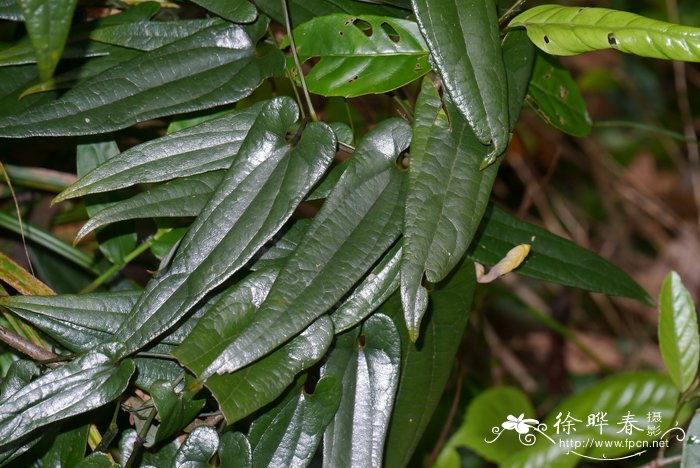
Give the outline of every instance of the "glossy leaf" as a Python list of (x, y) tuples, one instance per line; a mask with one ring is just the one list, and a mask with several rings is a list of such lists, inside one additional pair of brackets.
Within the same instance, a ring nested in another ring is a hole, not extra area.
[(0, 252), (0, 279), (11, 286), (21, 294), (26, 295), (40, 294), (49, 295), (55, 294), (52, 290), (11, 259)]
[(25, 20), (25, 25), (36, 56), (40, 75), (43, 80), (47, 80), (53, 73), (61, 56), (70, 28), (73, 14), (78, 0), (54, 0), (47, 2), (40, 0), (18, 0)]
[[(333, 337), (332, 321), (326, 317), (321, 317), (288, 343), (251, 365), (230, 374), (211, 376), (205, 383), (217, 400), (228, 423), (232, 423), (250, 414), (276, 398), (291, 384), (298, 373), (310, 367), (321, 359), (331, 344)], [(239, 390), (232, 393), (231, 388)]]
[(262, 468), (274, 466), (306, 466), (310, 464), (327, 426), (333, 418), (340, 403), (342, 391), (339, 380), (333, 377), (325, 377), (317, 383), (312, 394), (307, 394), (303, 388), (296, 389), (281, 404), (255, 420), (249, 432), (261, 432), (255, 443), (253, 454), (253, 466)]
[[(292, 23), (294, 27), (318, 17), (328, 16), (339, 13), (346, 13), (352, 15), (368, 15), (406, 17), (408, 12), (402, 10), (372, 3), (341, 0), (288, 0)], [(255, 0), (255, 5), (280, 24), (285, 24), (281, 3), (277, 0)]]
[(18, 360), (13, 362), (0, 384), (0, 401), (6, 400), (10, 396), (18, 391), (23, 387), (31, 382), (32, 379), (40, 373), (39, 367), (30, 360)]
[(132, 311), (129, 318), (116, 334), (115, 339), (124, 344), (126, 354), (135, 351), (169, 328), (206, 294), (224, 281), (244, 265), (282, 226), (305, 195), (320, 178), (334, 157), (336, 141), (332, 130), (323, 123), (312, 123), (307, 125), (297, 145), (293, 147), (286, 142), (286, 133), (298, 117), (297, 107), (290, 98), (277, 98), (266, 104), (243, 142), (238, 156), (209, 202), (183, 239), (168, 271), (149, 282), (143, 295)]
[(227, 432), (221, 435), (218, 452), (220, 463), (219, 468), (252, 468), (252, 448), (246, 436), (239, 432)]
[[(94, 42), (80, 42), (74, 43), (68, 42), (62, 53), (62, 59), (83, 59), (93, 57), (105, 56), (119, 49), (119, 48), (106, 44)], [(29, 39), (19, 41), (13, 46), (0, 51), (0, 67), (4, 67), (16, 65), (32, 64), (37, 63), (37, 57)]]
[(219, 444), (219, 436), (216, 430), (209, 426), (199, 426), (194, 429), (177, 451), (175, 456), (174, 467), (179, 468), (210, 468), (209, 460), (216, 454)]
[(130, 198), (109, 204), (95, 214), (85, 223), (76, 237), (76, 242), (92, 231), (110, 223), (133, 219), (196, 216), (201, 212), (225, 176), (225, 171), (219, 170), (187, 177), (177, 178), (154, 187), (148, 191), (140, 193)]
[(55, 202), (89, 194), (115, 190), (141, 183), (158, 182), (175, 178), (190, 176), (210, 171), (229, 168), (243, 141), (265, 104), (264, 102), (238, 112), (234, 112), (208, 122), (146, 142), (131, 148), (103, 164), (73, 184), (56, 197)]
[(684, 61), (700, 61), (700, 28), (678, 25), (648, 18), (627, 12), (601, 8), (568, 7), (557, 5), (541, 5), (525, 11), (513, 19), (509, 25), (510, 28), (525, 27), (530, 38), (544, 52), (554, 55), (574, 55), (596, 50), (613, 49), (646, 57)]
[(20, 6), (16, 0), (0, 0), (0, 18), (15, 21), (24, 21), (24, 17)]
[(89, 425), (85, 424), (72, 428), (66, 427), (67, 423), (61, 426), (61, 432), (57, 434), (48, 450), (41, 458), (41, 462), (42, 466), (51, 466), (55, 467), (74, 466), (80, 463), (84, 457), (88, 440)]
[(89, 38), (93, 40), (119, 46), (145, 51), (150, 51), (171, 43), (177, 40), (186, 38), (202, 30), (215, 25), (221, 25), (220, 21), (209, 19), (201, 20), (161, 21), (149, 21), (131, 22), (95, 29), (89, 33)]
[(337, 413), (324, 434), (323, 453), (323, 466), (382, 466), (383, 448), (392, 410), (396, 388), (398, 383), (401, 354), (400, 338), (392, 321), (386, 315), (374, 314), (363, 324), (361, 335), (352, 330), (336, 337), (336, 345), (322, 370), (322, 376), (335, 376), (342, 382), (343, 394)]
[(586, 109), (586, 104), (577, 84), (573, 79), (569, 71), (562, 66), (557, 59), (542, 53), (538, 53), (528, 91), (527, 101), (531, 108), (548, 124), (566, 133), (576, 136), (583, 137), (590, 133), (592, 127), (592, 123)]
[(349, 97), (387, 92), (402, 86), (420, 77), (429, 71), (427, 48), (415, 23), (387, 17), (365, 16), (358, 17), (345, 14), (317, 17), (295, 28), (294, 36), (300, 60), (303, 62), (315, 57), (321, 59), (311, 66), (306, 78), (309, 91), (326, 96), (342, 96)]
[(400, 119), (391, 119), (381, 122), (367, 134), (357, 147), (350, 164), (308, 229), (296, 250), (286, 262), (265, 300), (249, 325), (203, 373), (205, 379), (215, 373), (232, 372), (260, 358), (297, 334), (336, 303), (360, 278), (399, 235), (402, 219), (404, 177), (394, 161), (410, 142), (410, 127)]
[(700, 465), (700, 412), (696, 411), (691, 421), (687, 431), (687, 434), (683, 442), (683, 448), (681, 464), (681, 468), (690, 468)]
[(407, 466), (439, 402), (454, 366), (454, 359), (469, 319), (474, 290), (476, 285), (472, 262), (465, 260), (456, 270), (430, 292), (430, 302), (420, 338), (416, 345), (410, 342), (398, 295), (379, 311), (390, 314), (401, 337), (401, 367), (396, 398), (388, 433), (384, 461), (386, 466)]
[(546, 230), (525, 222), (491, 205), (487, 211), (467, 255), (476, 261), (489, 265), (494, 265), (514, 246), (524, 243), (531, 243), (531, 251), (524, 263), (517, 270), (518, 274), (590, 291), (632, 298), (650, 304), (651, 300), (647, 294), (635, 281), (622, 271), (594, 253), (583, 248)]
[(506, 148), (510, 139), (509, 134), (508, 91), (495, 2), (491, 0), (444, 0), (438, 3), (425, 0), (411, 0), (421, 32), (429, 47), (432, 63), (440, 75), (444, 86), (459, 112), (466, 119), (480, 144), (491, 145), (482, 161), (490, 165)]
[(288, 256), (292, 255), (305, 235), (311, 223), (311, 219), (301, 219), (295, 221), (281, 236), (278, 232), (278, 237), (273, 245), (263, 252), (253, 265), (251, 265), (251, 270), (256, 271), (269, 268), (279, 270), (284, 264)]
[(158, 412), (160, 422), (155, 437), (155, 441), (158, 442), (166, 439), (186, 426), (199, 412), (205, 404), (205, 399), (194, 399), (195, 392), (184, 389), (184, 382), (179, 386), (173, 388), (173, 382), (162, 380), (154, 383), (150, 388), (150, 392), (154, 405)]
[[(441, 111), (439, 98), (433, 83), (425, 79), (417, 105), (413, 131), (416, 141), (411, 150), (408, 190), (405, 208), (403, 250), (401, 265), (401, 288), (402, 302), (410, 337), (414, 342), (419, 334), (421, 319), (427, 307), (427, 292), (423, 284), (423, 278), (432, 283), (440, 282), (460, 260), (470, 243), (485, 211), (497, 170), (497, 164), (481, 171), (480, 165), (488, 150), (478, 140), (465, 121), (450, 102), (446, 101), (447, 116)], [(506, 37), (503, 47), (508, 66), (510, 130), (515, 127), (532, 67), (534, 49), (521, 34)]]
[(114, 363), (114, 348), (103, 347), (94, 350), (83, 356), (38, 378), (11, 395), (0, 401), (0, 439), (5, 443), (11, 442), (40, 427), (96, 408), (116, 398), (124, 391), (134, 370), (134, 362), (128, 359)]
[(246, 0), (192, 0), (197, 4), (215, 14), (220, 16), (225, 19), (239, 23), (249, 23), (255, 20), (257, 16), (257, 11), (254, 5)]
[(0, 136), (9, 137), (80, 135), (111, 131), (129, 126), (137, 122), (161, 116), (198, 110), (234, 102), (250, 94), (264, 78), (282, 73), (283, 59), (280, 53), (272, 50), (263, 56), (257, 56), (252, 41), (240, 26), (229, 24), (208, 27), (198, 33), (122, 63), (81, 83), (60, 98), (46, 105), (0, 119)]
[(692, 298), (676, 272), (670, 272), (666, 277), (662, 286), (659, 299), (659, 322), (658, 329), (659, 347), (666, 367), (672, 380), (680, 392), (685, 392), (694, 381), (697, 374), (700, 360), (700, 337), (698, 333), (698, 320)]
[(399, 268), (401, 256), (400, 244), (398, 244), (385, 254), (378, 264), (354, 290), (351, 294), (330, 316), (333, 321), (336, 333), (348, 330), (363, 320), (373, 312), (393, 294), (399, 288)]

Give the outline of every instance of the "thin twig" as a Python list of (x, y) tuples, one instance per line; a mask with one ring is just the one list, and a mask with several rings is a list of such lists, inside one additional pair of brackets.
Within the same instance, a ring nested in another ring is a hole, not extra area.
[(298, 75), (307, 104), (309, 113), (313, 121), (318, 121), (318, 118), (313, 106), (303, 73), (302, 68), (297, 51), (294, 38), (292, 32), (291, 21), (287, 4), (287, 0), (281, 0), (282, 7), (288, 36), (291, 49)]
[(17, 220), (19, 225), (20, 234), (25, 254), (28, 264), (30, 272), (32, 276), (36, 276), (34, 272), (32, 263), (30, 258), (25, 236), (24, 228), (22, 220), (20, 208), (9, 176), (2, 162), (0, 162), (0, 169), (7, 184), (12, 198), (13, 200), (17, 216)]
[(124, 468), (131, 468), (135, 463), (138, 456), (140, 450), (146, 440), (147, 435), (150, 428), (157, 413), (156, 407), (153, 407), (149, 413), (143, 425), (138, 433), (137, 438), (132, 449), (132, 451), (127, 461), (124, 466)]
[[(0, 325), (0, 340), (14, 349), (38, 361), (50, 361), (60, 357), (59, 356), (29, 341), (25, 338)], [(54, 362), (47, 362), (47, 367), (56, 367), (59, 365)]]
[(499, 19), (499, 26), (503, 26), (524, 4), (528, 0), (517, 0)]

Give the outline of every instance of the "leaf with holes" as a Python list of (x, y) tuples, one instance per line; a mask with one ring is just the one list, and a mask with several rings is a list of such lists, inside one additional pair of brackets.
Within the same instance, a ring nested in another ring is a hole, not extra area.
[(0, 118), (0, 136), (9, 137), (86, 135), (121, 129), (137, 122), (162, 116), (204, 109), (235, 102), (250, 94), (266, 77), (282, 74), (283, 58), (279, 52), (273, 50), (262, 56), (258, 56), (251, 39), (241, 27), (231, 24), (224, 24), (207, 28), (195, 34), (121, 63), (81, 83), (59, 98), (45, 105), (28, 109), (21, 113)]
[(377, 94), (393, 90), (417, 79), (429, 71), (427, 48), (415, 23), (387, 17), (371, 16), (352, 16), (345, 14), (335, 14), (314, 19), (295, 28), (294, 35), (300, 60), (304, 62), (313, 58), (319, 58), (318, 62), (312, 65), (305, 78), (309, 91), (326, 96), (339, 96), (352, 97), (368, 94)]
[(525, 11), (511, 21), (508, 28), (525, 27), (530, 38), (544, 52), (554, 55), (575, 55), (596, 50), (613, 49), (645, 57), (694, 62), (700, 61), (700, 28), (678, 25), (648, 18), (627, 12), (601, 8), (568, 7), (557, 5), (541, 5)]
[(429, 47), (432, 62), (442, 79), (444, 86), (459, 112), (466, 120), (481, 144), (490, 146), (483, 160), (483, 166), (491, 164), (507, 147), (509, 140), (508, 91), (495, 2), (491, 0), (444, 0), (436, 3), (425, 0), (411, 0), (421, 32)]
[(671, 378), (680, 392), (685, 392), (693, 383), (698, 372), (698, 365), (700, 361), (700, 337), (698, 333), (697, 316), (692, 298), (677, 273), (672, 271), (666, 277), (662, 286), (659, 299), (659, 322), (658, 329), (659, 347), (665, 364)]
[(592, 127), (592, 123), (586, 109), (586, 104), (576, 83), (568, 70), (564, 68), (556, 58), (539, 52), (537, 55), (526, 101), (533, 110), (548, 124), (566, 133), (580, 137), (588, 135)]
[(334, 157), (336, 143), (333, 131), (324, 123), (311, 123), (306, 126), (297, 144), (292, 146), (286, 140), (288, 130), (298, 119), (298, 108), (291, 98), (274, 98), (266, 103), (242, 144), (238, 155), (211, 199), (184, 237), (168, 270), (150, 281), (128, 319), (116, 333), (115, 340), (123, 344), (125, 353), (131, 353), (142, 347), (170, 327), (207, 294), (241, 268), (283, 225), (303, 198), (321, 177)]
[[(481, 162), (489, 150), (481, 144), (465, 120), (450, 101), (446, 100), (447, 115), (442, 109), (440, 99), (433, 83), (425, 79), (417, 105), (413, 129), (415, 142), (411, 150), (407, 199), (405, 206), (403, 253), (401, 261), (401, 292), (406, 321), (411, 339), (415, 341), (419, 334), (421, 319), (427, 307), (427, 292), (423, 284), (423, 276), (431, 283), (441, 281), (461, 259), (475, 233), (487, 205), (498, 164), (480, 171)], [(506, 36), (503, 46), (508, 72), (510, 129), (515, 127), (530, 76), (535, 48), (520, 34)]]
[(343, 394), (338, 411), (326, 430), (323, 443), (323, 461), (328, 466), (382, 466), (383, 450), (398, 382), (401, 353), (400, 337), (391, 319), (382, 314), (374, 314), (362, 325), (361, 334), (359, 329), (351, 330), (337, 337), (335, 346), (321, 372), (324, 377), (334, 376), (342, 382)]
[(402, 222), (402, 209), (404, 198), (404, 172), (397, 167), (396, 158), (410, 145), (410, 127), (401, 119), (387, 119), (376, 125), (358, 145), (347, 169), (306, 232), (298, 247), (285, 263), (270, 292), (247, 327), (206, 370), (200, 378), (206, 379), (216, 373), (221, 374), (237, 370), (264, 356), (300, 332), (335, 304), (368, 270), (399, 235)]

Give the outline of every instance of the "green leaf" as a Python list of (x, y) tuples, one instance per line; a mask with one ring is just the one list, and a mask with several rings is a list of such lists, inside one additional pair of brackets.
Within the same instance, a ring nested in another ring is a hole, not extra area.
[(698, 333), (698, 320), (692, 298), (676, 272), (670, 272), (666, 277), (662, 286), (659, 299), (659, 317), (658, 334), (660, 350), (666, 367), (672, 380), (680, 392), (685, 392), (694, 381), (697, 374), (700, 360), (700, 337)]
[(260, 358), (297, 334), (336, 303), (360, 278), (393, 242), (399, 234), (402, 221), (402, 212), (404, 177), (394, 161), (410, 142), (410, 128), (403, 120), (389, 119), (377, 124), (358, 145), (349, 166), (313, 221), (295, 252), (286, 262), (265, 300), (249, 325), (203, 373), (202, 378), (206, 379), (214, 373), (232, 372)]
[(558, 59), (539, 52), (537, 56), (528, 92), (527, 101), (531, 108), (548, 124), (564, 132), (575, 136), (582, 137), (590, 133), (592, 124), (586, 109), (586, 104), (577, 85), (568, 70), (562, 67)]
[(88, 34), (91, 40), (143, 51), (150, 51), (171, 43), (177, 40), (186, 38), (204, 29), (217, 25), (222, 25), (221, 21), (209, 19), (201, 20), (159, 21), (144, 21), (124, 23), (95, 29)]
[[(501, 425), (506, 420), (506, 416), (511, 415), (517, 417), (522, 414), (526, 418), (533, 418), (537, 415), (528, 397), (519, 390), (512, 387), (493, 387), (480, 394), (472, 400), (467, 410), (465, 420), (448, 442), (446, 446), (454, 448), (461, 446), (469, 448), (488, 460), (497, 463), (503, 463), (509, 458), (525, 447), (518, 438), (518, 433), (514, 431), (505, 432)], [(500, 429), (504, 433), (493, 443), (488, 442), (496, 437), (497, 433), (492, 433), (492, 428)]]
[(199, 426), (193, 430), (178, 450), (175, 456), (174, 467), (201, 468), (210, 468), (209, 460), (216, 454), (219, 444), (219, 437), (217, 432), (214, 428), (207, 426)]
[[(319, 361), (331, 344), (333, 337), (333, 328), (331, 320), (324, 316), (317, 320), (288, 343), (251, 365), (230, 374), (211, 376), (205, 383), (216, 398), (228, 423), (237, 421), (277, 398), (294, 380), (297, 374)], [(232, 393), (231, 388), (239, 390)]]
[(279, 270), (284, 264), (288, 256), (292, 255), (305, 235), (311, 223), (311, 219), (301, 219), (296, 221), (279, 237), (273, 245), (262, 254), (251, 267), (251, 270), (256, 271), (269, 268)]
[(115, 339), (124, 345), (124, 352), (131, 353), (149, 342), (171, 326), (210, 291), (224, 281), (239, 269), (282, 227), (304, 196), (320, 178), (334, 157), (336, 141), (332, 130), (323, 123), (311, 123), (307, 125), (297, 145), (291, 147), (286, 140), (286, 133), (298, 117), (298, 109), (291, 98), (276, 98), (266, 104), (242, 144), (238, 155), (212, 198), (183, 239), (169, 269), (162, 275), (149, 282), (143, 295), (133, 309), (128, 319), (116, 334)]
[(73, 184), (56, 197), (55, 202), (89, 194), (120, 189), (142, 183), (158, 182), (179, 177), (185, 177), (216, 170), (229, 168), (243, 141), (263, 108), (270, 101), (265, 101), (244, 110), (231, 113), (216, 119), (137, 145), (103, 164)]
[(489, 146), (487, 155), (483, 159), (484, 165), (491, 164), (506, 149), (509, 139), (508, 91), (495, 2), (491, 0), (445, 0), (437, 3), (426, 0), (411, 0), (420, 29), (429, 47), (433, 64), (440, 75), (446, 90), (462, 116), (466, 119), (479, 142)]
[(205, 399), (194, 399), (196, 392), (186, 390), (184, 381), (179, 385), (175, 389), (171, 381), (160, 380), (154, 383), (150, 388), (150, 394), (156, 409), (157, 409), (160, 421), (155, 437), (156, 442), (163, 441), (183, 428), (196, 416), (205, 404)]
[(611, 49), (646, 57), (684, 61), (700, 61), (700, 29), (668, 23), (647, 18), (628, 12), (599, 8), (566, 7), (558, 5), (541, 5), (525, 11), (511, 21), (508, 28), (525, 27), (532, 42), (545, 52), (554, 55), (574, 55), (596, 50)]
[(393, 302), (380, 309), (390, 314), (401, 336), (401, 370), (396, 398), (388, 434), (384, 460), (386, 466), (407, 466), (440, 400), (454, 365), (454, 359), (469, 318), (476, 281), (472, 262), (465, 260), (456, 270), (430, 292), (430, 302), (424, 323), (421, 337), (415, 345), (410, 342), (399, 299), (396, 295)]
[(420, 77), (429, 71), (427, 48), (415, 23), (409, 21), (377, 16), (353, 16), (345, 14), (317, 17), (295, 28), (294, 36), (300, 60), (303, 62), (315, 57), (321, 59), (313, 65), (305, 78), (309, 91), (326, 96), (341, 96), (350, 97), (387, 92), (402, 86)]
[(57, 467), (74, 466), (80, 463), (84, 458), (88, 440), (89, 424), (85, 424), (72, 428), (67, 427), (67, 424), (62, 424), (61, 431), (56, 436), (47, 452), (41, 458), (41, 462), (42, 466), (52, 466)]
[(512, 248), (520, 244), (530, 244), (532, 248), (526, 260), (516, 271), (520, 274), (542, 280), (595, 292), (632, 298), (651, 305), (653, 303), (645, 291), (625, 273), (594, 253), (583, 248), (546, 230), (525, 222), (491, 205), (485, 215), (468, 253), (474, 260), (486, 265), (494, 265)]
[(114, 463), (106, 453), (100, 452), (94, 452), (79, 462), (74, 468), (114, 468), (118, 466)]
[(32, 431), (46, 425), (96, 408), (116, 398), (124, 391), (135, 368), (133, 361), (127, 359), (115, 364), (114, 347), (101, 347), (69, 363), (47, 373), (0, 401), (0, 439), (6, 444), (18, 439)]
[(37, 58), (37, 62), (41, 78), (46, 81), (53, 73), (61, 57), (70, 28), (74, 10), (78, 0), (54, 0), (47, 2), (40, 0), (18, 0), (25, 20), (25, 25), (32, 45)]
[(267, 77), (282, 74), (283, 58), (278, 51), (270, 51), (264, 56), (257, 56), (252, 41), (240, 26), (228, 24), (209, 27), (195, 34), (115, 66), (83, 82), (55, 101), (0, 120), (0, 136), (9, 137), (82, 135), (111, 131), (129, 126), (137, 122), (163, 116), (203, 109), (234, 102), (248, 95)]
[(192, 176), (178, 178), (156, 186), (151, 189), (124, 200), (112, 203), (92, 215), (76, 236), (76, 242), (92, 231), (110, 223), (133, 219), (196, 216), (201, 212), (225, 176), (225, 171), (218, 170)]
[[(292, 23), (294, 27), (318, 17), (328, 16), (338, 13), (345, 13), (356, 16), (361, 15), (368, 15), (402, 17), (406, 18), (407, 12), (392, 7), (379, 5), (366, 2), (339, 0), (288, 0)], [(285, 22), (280, 1), (276, 0), (255, 0), (256, 6), (280, 24), (285, 24)]]
[(343, 394), (337, 413), (324, 434), (323, 459), (326, 466), (381, 466), (385, 439), (389, 424), (398, 382), (401, 353), (400, 338), (392, 321), (386, 315), (374, 314), (363, 324), (361, 336), (356, 329), (337, 336), (335, 346), (322, 370), (323, 377), (335, 376), (342, 382)]
[[(136, 226), (132, 225), (111, 226), (100, 230), (96, 235), (100, 250), (111, 263), (122, 263), (124, 258), (136, 248), (137, 243)], [(119, 154), (119, 148), (114, 140), (78, 145), (76, 154), (77, 176), (81, 177), (103, 163)], [(86, 210), (90, 218), (98, 212), (109, 202), (109, 198), (102, 195), (93, 195), (85, 199)]]
[(681, 464), (681, 468), (692, 468), (700, 465), (700, 412), (696, 411), (687, 430), (687, 434), (683, 443), (683, 448)]
[(253, 467), (288, 466), (308, 466), (311, 462), (326, 427), (334, 417), (340, 403), (342, 391), (339, 380), (333, 377), (325, 377), (317, 383), (312, 394), (307, 394), (303, 388), (294, 389), (289, 396), (278, 406), (259, 417), (251, 426), (250, 433), (259, 432), (253, 451)]
[(252, 468), (252, 448), (246, 436), (239, 432), (225, 432), (220, 438), (218, 453), (220, 462), (219, 468)]
[(0, 0), (0, 18), (15, 21), (24, 21), (24, 17), (20, 6), (16, 0)]
[[(408, 190), (405, 206), (403, 252), (401, 263), (401, 296), (410, 337), (414, 342), (419, 334), (421, 319), (427, 307), (427, 293), (423, 283), (423, 278), (432, 283), (440, 282), (462, 258), (473, 237), (485, 211), (497, 170), (497, 164), (482, 171), (480, 165), (489, 149), (481, 144), (465, 121), (450, 102), (446, 100), (447, 118), (441, 110), (439, 97), (433, 83), (425, 79), (417, 105), (413, 131), (415, 139), (410, 158)], [(532, 66), (534, 49), (520, 34), (506, 37), (503, 47), (508, 73), (510, 129), (515, 127)]]
[(0, 383), (0, 401), (6, 400), (11, 395), (15, 393), (30, 382), (33, 378), (39, 374), (40, 370), (38, 366), (31, 361), (22, 359), (13, 362), (8, 371)]
[(351, 328), (363, 320), (373, 312), (393, 294), (399, 288), (399, 268), (401, 256), (401, 247), (399, 243), (386, 253), (379, 263), (355, 289), (351, 294), (330, 316), (334, 323), (336, 334)]
[(233, 22), (242, 23), (249, 23), (254, 21), (257, 16), (257, 11), (254, 5), (246, 0), (194, 0), (192, 1), (213, 13)]

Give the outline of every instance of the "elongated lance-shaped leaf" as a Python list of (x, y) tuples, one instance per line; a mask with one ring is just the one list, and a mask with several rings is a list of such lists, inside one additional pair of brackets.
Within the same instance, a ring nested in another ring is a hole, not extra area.
[(144, 143), (131, 148), (103, 164), (80, 179), (58, 195), (53, 202), (57, 202), (84, 195), (120, 189), (141, 183), (156, 182), (194, 175), (210, 171), (229, 168), (242, 143), (267, 101), (238, 112), (234, 112), (213, 120)]
[(373, 312), (383, 303), (399, 288), (400, 276), (401, 243), (399, 243), (386, 253), (379, 263), (355, 289), (352, 293), (331, 315), (337, 333), (347, 330), (358, 324)]
[(598, 255), (544, 229), (521, 220), (494, 206), (489, 206), (473, 242), (468, 251), (468, 256), (479, 263), (494, 265), (512, 248), (521, 244), (531, 244), (531, 250), (526, 260), (517, 270), (518, 274), (563, 285), (606, 294), (632, 298), (650, 305), (654, 304), (646, 292), (627, 274)]
[(78, 0), (53, 0), (49, 2), (41, 0), (18, 0), (25, 20), (25, 25), (36, 56), (41, 78), (46, 81), (53, 73), (61, 56), (70, 29), (73, 13)]
[(666, 277), (662, 286), (659, 299), (659, 309), (660, 313), (658, 329), (659, 345), (664, 362), (672, 380), (680, 392), (685, 392), (694, 381), (698, 371), (698, 365), (700, 361), (700, 338), (698, 331), (697, 316), (692, 298), (677, 273), (672, 271)]
[[(486, 208), (497, 169), (497, 164), (481, 171), (479, 166), (488, 149), (480, 143), (469, 126), (449, 100), (445, 101), (449, 121), (441, 111), (439, 99), (432, 83), (426, 79), (417, 105), (413, 131), (417, 142), (412, 147), (409, 171), (409, 183), (405, 209), (403, 249), (401, 264), (401, 293), (406, 321), (411, 339), (416, 340), (419, 334), (420, 322), (427, 306), (427, 292), (423, 285), (423, 275), (430, 282), (435, 283), (443, 279), (461, 259), (472, 239)], [(508, 65), (508, 72), (510, 129), (515, 127), (530, 76), (535, 49), (521, 34), (509, 34), (504, 41), (503, 48)]]
[(377, 16), (353, 16), (345, 14), (318, 17), (294, 29), (294, 36), (300, 60), (304, 61), (317, 56), (319, 61), (311, 66), (306, 81), (309, 91), (326, 96), (338, 96), (353, 97), (366, 94), (387, 92), (413, 81), (430, 71), (427, 48), (415, 23), (409, 21)]
[(222, 24), (221, 20), (211, 19), (198, 20), (163, 21), (146, 21), (134, 22), (98, 28), (90, 32), (88, 37), (93, 40), (123, 47), (145, 51), (150, 51), (176, 41), (190, 36), (208, 27)]
[(233, 22), (242, 23), (249, 23), (255, 20), (257, 16), (257, 11), (254, 5), (247, 0), (194, 0), (192, 1), (213, 13)]
[(60, 98), (46, 105), (26, 110), (25, 112), (0, 119), (0, 136), (9, 137), (83, 135), (117, 130), (147, 119), (208, 108), (238, 101), (252, 92), (264, 78), (282, 73), (284, 62), (280, 52), (273, 50), (262, 56), (256, 56), (253, 42), (241, 27), (230, 23), (210, 27), (190, 36), (115, 66), (96, 76), (81, 83)]
[(398, 382), (401, 353), (400, 337), (391, 319), (382, 314), (375, 314), (363, 324), (360, 337), (355, 329), (338, 336), (336, 346), (322, 369), (322, 376), (336, 376), (342, 383), (343, 393), (339, 409), (324, 435), (323, 450), (323, 463), (325, 467), (346, 466), (382, 466), (384, 442), (388, 429)]
[(314, 123), (307, 125), (297, 145), (291, 147), (286, 140), (286, 133), (298, 117), (298, 109), (291, 98), (276, 98), (266, 104), (245, 139), (237, 157), (212, 198), (183, 239), (169, 269), (162, 275), (150, 281), (142, 297), (131, 312), (130, 317), (116, 334), (115, 339), (124, 344), (124, 352), (130, 353), (138, 349), (169, 328), (205, 295), (242, 267), (269, 238), (280, 229), (306, 194), (320, 178), (334, 157), (336, 141), (332, 130), (326, 124)]
[(126, 359), (116, 363), (115, 359), (116, 345), (101, 347), (67, 364), (45, 374), (6, 398), (0, 401), (0, 449), (5, 445), (40, 427), (99, 407), (118, 397), (125, 389), (135, 368), (133, 361)]
[(199, 377), (205, 380), (215, 373), (232, 372), (260, 358), (297, 334), (336, 303), (360, 278), (394, 241), (400, 232), (404, 191), (404, 173), (396, 166), (396, 159), (410, 144), (410, 127), (400, 119), (388, 119), (379, 124), (367, 134), (357, 147), (349, 166), (315, 218), (295, 252), (286, 262), (265, 301), (255, 315), (252, 322)]
[(541, 5), (525, 11), (514, 18), (509, 24), (509, 28), (526, 27), (529, 38), (544, 52), (554, 55), (575, 55), (595, 50), (612, 49), (645, 57), (694, 62), (700, 61), (700, 28), (684, 26), (647, 18), (629, 12), (600, 8), (567, 7), (558, 5)]
[(112, 203), (93, 215), (81, 229), (76, 236), (76, 242), (92, 231), (107, 224), (130, 219), (147, 218), (197, 216), (206, 205), (225, 175), (226, 171), (218, 170), (192, 176), (179, 178), (169, 181), (122, 201)]
[(401, 336), (401, 370), (395, 402), (388, 434), (384, 460), (385, 466), (407, 466), (440, 400), (454, 365), (454, 359), (469, 319), (472, 301), (476, 283), (473, 262), (467, 259), (458, 266), (456, 270), (430, 292), (430, 303), (419, 347), (410, 342), (399, 299), (394, 295), (379, 312), (390, 314)]
[(476, 137), (482, 144), (490, 146), (483, 160), (484, 165), (491, 164), (505, 149), (509, 141), (508, 91), (495, 2), (491, 0), (411, 0), (420, 29), (428, 44), (433, 65), (441, 76), (445, 88), (463, 117), (467, 120)]
[(256, 419), (250, 427), (251, 443), (254, 435), (253, 466), (263, 468), (273, 466), (309, 466), (326, 427), (333, 418), (340, 403), (342, 391), (339, 379), (332, 377), (325, 377), (317, 383), (312, 394), (307, 394), (303, 387), (294, 389), (280, 405)]

